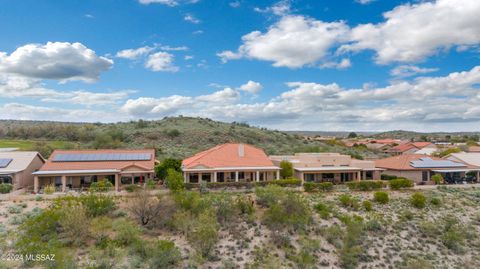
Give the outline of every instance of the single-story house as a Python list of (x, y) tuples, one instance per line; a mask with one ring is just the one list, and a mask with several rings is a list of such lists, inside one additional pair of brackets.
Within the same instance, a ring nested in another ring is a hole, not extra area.
[(381, 169), (376, 168), (373, 161), (360, 160), (354, 159), (350, 156), (337, 153), (296, 153), (298, 154), (283, 156), (269, 156), (275, 165), (279, 166), (281, 161), (287, 161), (293, 164), (295, 176), (305, 182), (322, 182), (327, 181), (337, 183), (339, 183), (356, 180), (364, 180), (371, 179), (376, 180), (380, 178)]
[(460, 162), (423, 155), (417, 154), (405, 154), (377, 160), (375, 162), (376, 167), (379, 168), (385, 169), (383, 174), (394, 175), (394, 176), (407, 178), (413, 180), (417, 183), (425, 183), (429, 182), (434, 174), (441, 174), (447, 182), (451, 182), (459, 180), (465, 177), (466, 173), (470, 171), (480, 171), (479, 167), (471, 166)]
[(275, 166), (263, 150), (250, 145), (244, 144), (226, 143), (198, 153), (182, 161), (182, 169), (185, 183), (200, 183), (201, 181), (212, 182), (236, 182), (265, 181), (279, 179), (279, 167)]
[(34, 191), (37, 192), (44, 186), (48, 184), (53, 184), (63, 192), (69, 189), (79, 189), (88, 188), (91, 183), (106, 179), (110, 181), (115, 187), (116, 192), (120, 190), (122, 184), (135, 184), (150, 179), (154, 179), (155, 150), (151, 149), (143, 149), (137, 150), (124, 149), (120, 150), (55, 150), (39, 171), (33, 173), (34, 177)]
[(393, 154), (414, 154), (418, 151), (424, 149), (435, 149), (436, 151), (436, 145), (430, 142), (405, 142), (407, 143), (400, 144), (388, 150), (387, 152)]
[(0, 183), (7, 183), (12, 184), (14, 190), (33, 186), (34, 182), (34, 177), (32, 173), (38, 170), (45, 162), (44, 158), (37, 152), (30, 151), (26, 152), (22, 151), (2, 151), (0, 154)]
[[(462, 152), (458, 153), (452, 153), (444, 158), (453, 161), (462, 163), (466, 165), (471, 168), (480, 168), (480, 153), (474, 152)], [(480, 171), (476, 171), (476, 177), (477, 181), (480, 180)]]

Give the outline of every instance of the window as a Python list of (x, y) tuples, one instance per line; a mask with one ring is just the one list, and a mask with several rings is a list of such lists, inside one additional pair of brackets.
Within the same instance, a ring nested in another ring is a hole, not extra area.
[(334, 179), (334, 174), (332, 173), (322, 173), (322, 181), (333, 181)]
[(315, 175), (313, 174), (304, 174), (304, 181), (309, 182), (313, 182), (315, 179)]
[(366, 171), (366, 179), (369, 180), (373, 179), (373, 171)]
[(206, 174), (202, 174), (202, 181), (211, 182), (211, 174), (207, 173)]
[(223, 172), (217, 172), (217, 182), (224, 182), (225, 180), (225, 173)]
[(196, 173), (192, 173), (190, 174), (189, 175), (189, 182), (192, 183), (198, 183), (199, 179), (198, 177), (200, 176)]

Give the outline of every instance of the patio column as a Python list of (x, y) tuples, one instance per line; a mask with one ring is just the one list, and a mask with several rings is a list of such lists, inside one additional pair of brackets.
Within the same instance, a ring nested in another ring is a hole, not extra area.
[(39, 177), (35, 175), (34, 178), (34, 192), (37, 193), (38, 193), (39, 189)]
[(216, 170), (213, 174), (213, 182), (217, 182), (217, 173)]
[(256, 176), (255, 180), (258, 182), (260, 179), (260, 172), (258, 171), (256, 171)]
[(62, 192), (66, 192), (66, 177), (64, 174), (61, 178), (62, 184)]
[(134, 184), (134, 180), (135, 176), (136, 175), (132, 174), (131, 179), (131, 184), (133, 185)]
[(187, 172), (183, 172), (184, 183), (187, 183)]
[(477, 181), (479, 181), (480, 180), (479, 176), (480, 178), (480, 171), (477, 171), (476, 176)]
[(118, 192), (119, 192), (120, 179), (119, 174), (115, 174), (115, 191)]
[(238, 182), (239, 180), (239, 173), (237, 170), (235, 173), (235, 182)]
[(276, 172), (276, 180), (279, 180), (280, 178), (280, 172), (278, 169)]
[(203, 174), (202, 173), (198, 173), (198, 183), (201, 183), (202, 181)]

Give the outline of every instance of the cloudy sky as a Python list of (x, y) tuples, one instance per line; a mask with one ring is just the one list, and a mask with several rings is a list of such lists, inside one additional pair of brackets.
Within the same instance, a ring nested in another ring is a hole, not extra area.
[(0, 14), (0, 119), (17, 119), (104, 122), (128, 121), (134, 119), (157, 119), (176, 115), (208, 117), (216, 120), (246, 122), (255, 125), (285, 130), (342, 130), (375, 131), (398, 129), (422, 131), (480, 131), (480, 0), (399, 1), (387, 0), (285, 0), (281, 1), (215, 0), (86, 0), (66, 1), (44, 0), (3, 0)]

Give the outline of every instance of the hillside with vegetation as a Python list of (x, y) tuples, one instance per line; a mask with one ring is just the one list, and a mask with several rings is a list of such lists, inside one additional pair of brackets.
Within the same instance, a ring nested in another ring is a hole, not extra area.
[(180, 117), (168, 117), (157, 121), (136, 121), (106, 124), (100, 123), (76, 123), (25, 121), (0, 121), (0, 147), (17, 147), (23, 150), (36, 150), (47, 156), (56, 148), (72, 149), (77, 148), (155, 148), (159, 159), (168, 157), (183, 158), (222, 143), (231, 142), (248, 143), (262, 148), (269, 154), (291, 154), (297, 152), (338, 152), (348, 154), (357, 158), (376, 157), (375, 153), (363, 148), (358, 149), (346, 147), (340, 143), (333, 141), (327, 143), (307, 140), (301, 136), (264, 128), (253, 127), (243, 123), (226, 123), (204, 118)]

